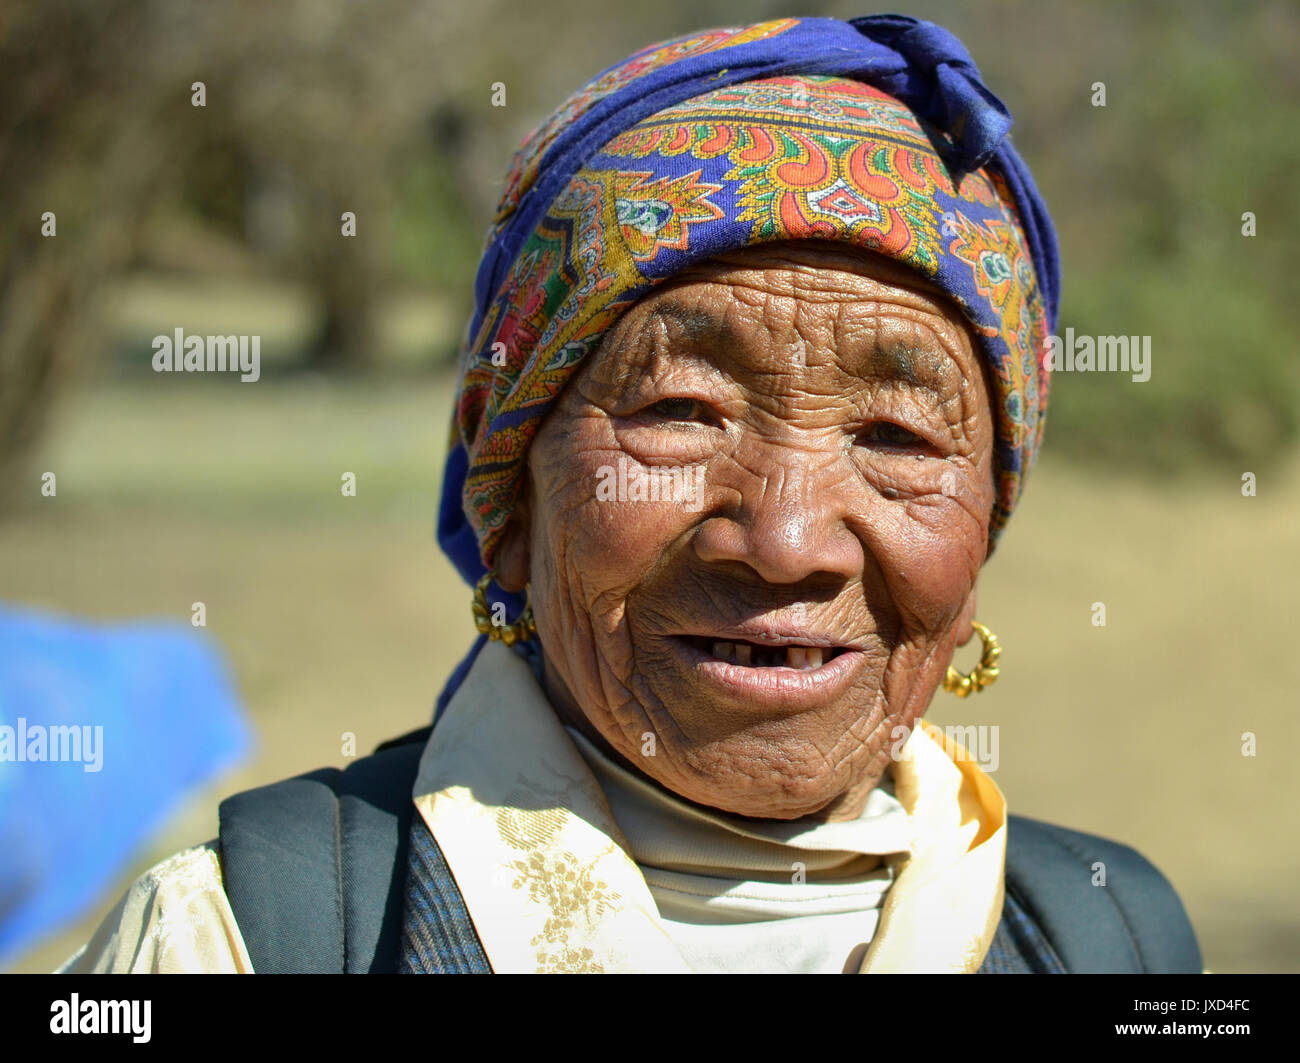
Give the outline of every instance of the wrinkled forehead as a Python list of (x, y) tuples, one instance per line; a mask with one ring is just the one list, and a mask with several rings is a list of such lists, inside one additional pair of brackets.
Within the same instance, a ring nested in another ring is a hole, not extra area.
[(803, 241), (755, 246), (723, 254), (686, 270), (641, 298), (610, 327), (586, 372), (591, 380), (613, 383), (678, 358), (744, 371), (775, 372), (798, 366), (831, 364), (852, 376), (890, 381), (950, 393), (964, 378), (985, 381), (985, 371), (964, 314), (946, 295), (914, 271), (879, 254), (827, 242)]

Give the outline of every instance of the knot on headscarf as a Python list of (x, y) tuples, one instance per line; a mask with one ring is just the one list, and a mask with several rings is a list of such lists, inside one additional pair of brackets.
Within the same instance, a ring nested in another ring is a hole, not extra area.
[(951, 144), (946, 154), (950, 162), (968, 173), (989, 164), (1014, 122), (1003, 103), (985, 87), (975, 63), (960, 40), (942, 26), (906, 16), (882, 15), (856, 19), (849, 22), (864, 36), (895, 51), (906, 65), (888, 84), (878, 85), (947, 135)]
[(598, 75), (545, 120), (516, 153), (477, 276), (475, 313), (466, 334), (452, 445), (445, 471), (438, 541), (470, 585), (486, 571), (517, 503), (528, 447), (565, 385), (619, 315), (650, 289), (692, 263), (769, 240), (833, 239), (896, 258), (942, 289), (967, 316), (994, 383), (996, 490), (990, 547), (1014, 506), (1040, 442), (1048, 381), (1038, 350), (1056, 323), (1059, 281), (1055, 235), (1045, 206), (1007, 135), (1012, 117), (986, 87), (962, 43), (939, 26), (902, 16), (879, 16), (847, 22), (824, 18), (788, 19), (698, 33), (643, 50)]

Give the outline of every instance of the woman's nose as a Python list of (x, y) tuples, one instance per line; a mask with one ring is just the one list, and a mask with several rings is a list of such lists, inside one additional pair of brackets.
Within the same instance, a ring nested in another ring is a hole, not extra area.
[(712, 515), (696, 532), (695, 549), (703, 561), (738, 561), (748, 565), (767, 582), (778, 584), (794, 583), (826, 573), (846, 580), (861, 576), (864, 560), (863, 545), (846, 524), (845, 494), (847, 486), (842, 462), (834, 456), (796, 448), (773, 448), (751, 462), (741, 476), (738, 499), (728, 512)]

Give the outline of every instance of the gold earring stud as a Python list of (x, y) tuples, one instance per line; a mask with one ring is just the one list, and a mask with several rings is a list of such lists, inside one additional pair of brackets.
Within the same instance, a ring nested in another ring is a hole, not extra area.
[(520, 616), (513, 622), (507, 623), (493, 618), (487, 598), (487, 588), (494, 578), (494, 573), (488, 572), (478, 582), (475, 588), (472, 604), (472, 612), (477, 630), (486, 635), (493, 641), (500, 641), (509, 647), (518, 642), (527, 641), (537, 634), (537, 629), (531, 604), (530, 585), (525, 586), (526, 605)]
[(983, 642), (983, 649), (979, 664), (968, 674), (963, 674), (950, 665), (947, 671), (943, 684), (944, 690), (963, 698), (980, 691), (994, 682), (999, 674), (998, 661), (1001, 651), (997, 638), (989, 628), (977, 621), (973, 621), (972, 626)]

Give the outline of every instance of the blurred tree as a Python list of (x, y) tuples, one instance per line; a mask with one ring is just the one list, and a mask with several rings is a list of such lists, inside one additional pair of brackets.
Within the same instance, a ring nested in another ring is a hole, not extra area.
[(80, 353), (99, 344), (97, 301), (105, 276), (130, 256), (144, 215), (166, 171), (154, 134), (174, 116), (178, 106), (154, 93), (120, 61), (140, 43), (146, 20), (142, 6), (122, 0), (70, 1), (46, 5), (5, 5), (0, 11), (0, 199), (4, 210), (0, 239), (0, 502), (20, 490), (16, 464), (45, 424), (54, 395)]
[[(0, 4), (0, 435), (0, 483), (13, 487), (15, 466), (45, 423), (55, 391), (73, 366), (106, 345), (95, 307), (109, 277), (147, 251), (148, 218), (176, 203), (206, 225), (248, 243), (263, 273), (301, 279), (314, 290), (321, 318), (307, 357), (316, 366), (361, 366), (374, 356), (375, 294), (387, 278), (393, 223), (393, 163), (411, 141), (421, 142), (427, 119), (459, 68), (446, 43), (465, 39), (473, 18), (452, 5), (381, 0), (361, 6), (338, 0), (287, 3), (109, 0), (49, 0), (43, 4)], [(358, 215), (357, 236), (342, 237), (340, 215), (347, 209)], [(42, 236), (42, 215), (53, 211), (57, 235)], [(192, 84), (204, 82), (205, 107), (192, 106)]]

